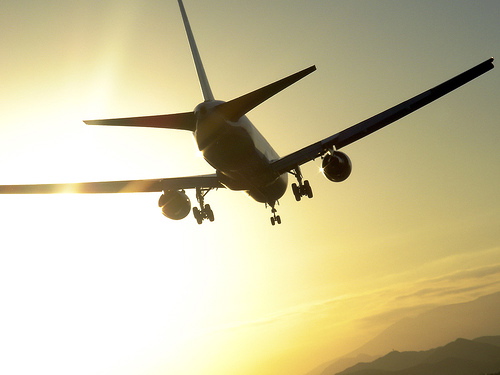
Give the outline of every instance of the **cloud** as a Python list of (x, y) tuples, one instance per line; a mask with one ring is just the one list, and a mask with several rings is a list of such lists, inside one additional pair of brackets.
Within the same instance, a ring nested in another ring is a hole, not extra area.
[(266, 315), (256, 319), (252, 320), (231, 323), (215, 327), (209, 331), (211, 332), (229, 330), (255, 328), (277, 324), (283, 324), (290, 321), (299, 319), (303, 320), (307, 320), (329, 312), (337, 307), (339, 307), (355, 299), (359, 299), (361, 295), (343, 295), (324, 300), (315, 301), (303, 304), (291, 306), (290, 308), (281, 310), (271, 314)]
[(476, 292), (484, 290), (490, 287), (499, 285), (499, 282), (491, 282), (480, 285), (476, 285), (468, 287), (459, 288), (453, 287), (427, 288), (419, 290), (411, 294), (396, 297), (397, 300), (402, 300), (410, 298), (424, 298), (422, 297), (431, 298), (454, 296), (468, 294), (471, 292)]
[(375, 294), (380, 300), (380, 306), (358, 319), (359, 327), (387, 326), (406, 317), (411, 317), (441, 305), (470, 301), (485, 295), (491, 294), (500, 290), (500, 263), (486, 266), (462, 270), (440, 276), (423, 279), (411, 284), (406, 283), (379, 290)]
[(487, 277), (492, 276), (496, 276), (500, 275), (500, 263), (494, 264), (490, 266), (486, 266), (473, 269), (469, 269), (456, 272), (452, 274), (442, 277), (441, 279), (455, 280), (472, 279), (478, 279)]
[[(206, 330), (203, 335), (206, 342), (214, 343), (219, 342), (228, 343), (239, 340), (250, 346), (258, 346), (261, 351), (269, 351), (285, 342), (293, 343), (295, 354), (312, 355), (319, 352), (334, 350), (338, 355), (347, 354), (377, 335), (391, 325), (406, 318), (410, 318), (442, 305), (472, 301), (477, 298), (500, 291), (500, 262), (479, 267), (473, 267), (413, 281), (410, 277), (404, 282), (389, 284), (381, 288), (368, 289), (362, 292), (334, 296), (319, 300), (310, 301), (245, 321), (235, 321)], [(266, 337), (265, 343), (261, 338)]]
[(402, 283), (388, 287), (356, 294), (348, 294), (298, 305), (252, 320), (236, 322), (212, 328), (210, 332), (240, 329), (255, 329), (261, 327), (276, 325), (284, 325), (298, 321), (304, 323), (317, 320), (331, 320), (338, 324), (349, 321), (356, 321), (372, 325), (389, 323), (407, 316), (412, 316), (439, 305), (470, 300), (500, 290), (500, 263), (487, 266), (462, 270), (436, 277), (422, 279), (415, 283)]
[(411, 298), (434, 297), (440, 297), (462, 295), (485, 290), (484, 294), (488, 294), (489, 290), (498, 286), (500, 282), (500, 263), (481, 267), (461, 270), (437, 277), (422, 279), (415, 283), (412, 292), (398, 296), (397, 299), (399, 300)]

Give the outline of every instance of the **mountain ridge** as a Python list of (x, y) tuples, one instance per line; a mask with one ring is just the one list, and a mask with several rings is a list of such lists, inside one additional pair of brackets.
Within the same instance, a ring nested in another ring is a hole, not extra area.
[(443, 345), (459, 337), (470, 339), (495, 334), (500, 334), (500, 295), (500, 291), (489, 295), (483, 296), (471, 301), (440, 306), (411, 318), (405, 318), (395, 323), (371, 340), (350, 354), (350, 356), (362, 353), (370, 355), (380, 355), (387, 352), (396, 347), (401, 351), (423, 350)]
[[(337, 374), (338, 375), (437, 375), (471, 375), (485, 373), (491, 373), (500, 371), (500, 345), (485, 343), (481, 338), (470, 340), (460, 338), (441, 347), (419, 352), (403, 352), (393, 351), (382, 357), (370, 363), (359, 363)], [(492, 342), (500, 342), (500, 336), (494, 336)]]
[(468, 302), (459, 303), (440, 306), (411, 318), (405, 318), (393, 324), (362, 346), (347, 355), (327, 362), (306, 375), (334, 375), (361, 361), (366, 362), (374, 360), (390, 352), (395, 348), (403, 352), (416, 352), (442, 346), (460, 337), (467, 339), (484, 340), (485, 343), (495, 343), (500, 340), (497, 336), (490, 336), (500, 334), (500, 291)]

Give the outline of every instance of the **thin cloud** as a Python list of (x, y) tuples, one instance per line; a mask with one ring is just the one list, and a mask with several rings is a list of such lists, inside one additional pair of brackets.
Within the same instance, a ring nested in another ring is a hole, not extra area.
[(441, 297), (461, 295), (484, 290), (491, 287), (495, 287), (500, 285), (500, 281), (496, 281), (473, 286), (460, 288), (452, 287), (426, 288), (407, 295), (397, 296), (395, 300), (402, 300), (414, 298), (433, 297), (431, 298)]
[(324, 325), (336, 326), (342, 323), (350, 322), (357, 325), (375, 327), (386, 326), (398, 320), (418, 314), (442, 304), (461, 302), (474, 299), (500, 290), (500, 264), (493, 265), (463, 270), (436, 277), (420, 280), (416, 283), (395, 285), (389, 288), (378, 289), (357, 294), (350, 294), (294, 306), (262, 317), (254, 320), (235, 322), (210, 329), (207, 334), (233, 330), (254, 329), (292, 325), (307, 325), (319, 320)]
[(394, 309), (370, 316), (365, 317), (359, 320), (358, 323), (361, 327), (370, 327), (386, 325), (390, 323), (398, 321), (404, 318), (412, 317), (436, 307), (436, 305), (432, 304), (424, 304), (417, 306), (411, 306), (400, 308)]

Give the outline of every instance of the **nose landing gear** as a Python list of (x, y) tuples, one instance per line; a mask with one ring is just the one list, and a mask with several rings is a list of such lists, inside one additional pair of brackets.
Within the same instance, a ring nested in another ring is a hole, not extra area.
[(198, 224), (202, 224), (203, 220), (207, 219), (211, 222), (215, 221), (214, 220), (214, 214), (209, 204), (204, 205), (204, 198), (207, 193), (212, 189), (210, 188), (201, 188), (197, 187), (196, 190), (196, 198), (201, 208), (193, 207), (193, 214)]
[(274, 207), (272, 210), (273, 215), (270, 219), (273, 226), (276, 224), (281, 224), (281, 219), (279, 215), (276, 215), (277, 210)]
[(276, 203), (278, 203), (277, 201), (275, 202), (267, 204), (271, 207), (271, 212), (273, 215), (270, 219), (271, 223), (274, 227), (275, 224), (281, 224), (281, 218), (278, 214), (277, 216), (277, 210), (275, 207)]

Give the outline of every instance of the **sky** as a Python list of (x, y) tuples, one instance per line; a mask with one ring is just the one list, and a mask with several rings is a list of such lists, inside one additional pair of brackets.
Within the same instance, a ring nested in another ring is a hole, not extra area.
[[(192, 215), (179, 222), (165, 219), (157, 206), (158, 194), (0, 196), (0, 335), (0, 373), (100, 374), (279, 374), (302, 375), (322, 363), (355, 350), (396, 321), (444, 304), (463, 302), (500, 290), (500, 231), (499, 74), (497, 68), (456, 91), (392, 125), (343, 149), (354, 163), (350, 179), (335, 185), (319, 174), (319, 160), (302, 167), (316, 197), (296, 203), (290, 190), (280, 201), (281, 226), (270, 226), (270, 211), (241, 193), (222, 189), (208, 193), (206, 200), (214, 210), (216, 222), (197, 225)], [(83, 119), (122, 117), (191, 111), (202, 99), (176, 0), (42, 1), (2, 1), (0, 16), (0, 184), (70, 182), (171, 177), (213, 172), (198, 154), (191, 133), (176, 130), (92, 127), (83, 125)], [(322, 1), (275, 0), (193, 2), (184, 1), (215, 98), (227, 101), (314, 64), (319, 69), (247, 115), (282, 156), (337, 132), (432, 87), (493, 56), (500, 57), (499, 1)]]

